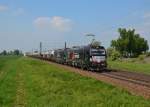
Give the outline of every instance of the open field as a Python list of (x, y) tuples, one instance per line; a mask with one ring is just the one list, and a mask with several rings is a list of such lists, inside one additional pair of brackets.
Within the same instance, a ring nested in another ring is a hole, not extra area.
[(60, 67), (54, 65), (50, 65), (41, 61), (35, 60), (30, 58), (20, 57), (15, 57), (9, 56), (11, 57), (0, 57), (0, 107), (15, 107), (19, 106), (34, 107), (45, 107), (49, 106), (64, 107), (68, 106), (75, 107), (127, 107), (149, 107), (150, 105), (150, 101), (138, 96), (134, 96), (132, 95), (128, 92), (124, 90), (102, 82), (87, 77), (83, 77), (77, 74), (67, 71)]
[(150, 63), (143, 63), (131, 62), (127, 62), (123, 61), (125, 62), (121, 61), (111, 61), (109, 60), (108, 62), (109, 68), (121, 70), (125, 70), (135, 72), (139, 72), (147, 74), (150, 74)]

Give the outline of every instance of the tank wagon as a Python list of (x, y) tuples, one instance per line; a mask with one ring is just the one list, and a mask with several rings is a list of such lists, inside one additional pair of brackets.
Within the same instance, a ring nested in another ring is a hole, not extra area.
[(49, 56), (47, 52), (46, 55), (42, 55), (39, 57), (43, 57), (40, 59), (43, 59), (53, 61), (57, 63), (69, 65), (71, 66), (80, 68), (90, 70), (97, 70), (106, 69), (107, 67), (107, 56), (105, 48), (99, 44), (93, 43), (90, 44), (85, 46), (74, 46), (70, 48), (57, 49), (50, 52), (49, 51)]

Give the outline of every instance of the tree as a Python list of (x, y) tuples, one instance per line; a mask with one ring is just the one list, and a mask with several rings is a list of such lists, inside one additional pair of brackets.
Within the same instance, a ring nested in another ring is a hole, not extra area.
[(15, 50), (14, 51), (14, 55), (20, 55), (20, 51), (17, 49)]
[(118, 30), (119, 34), (120, 34), (118, 39), (116, 40), (112, 40), (111, 42), (111, 46), (120, 52), (122, 56), (127, 57), (135, 57), (141, 54), (146, 52), (149, 49), (147, 40), (146, 40), (139, 35), (140, 34), (135, 34), (135, 30), (134, 29), (132, 30), (128, 29), (130, 30), (126, 30), (124, 27), (123, 29), (119, 28)]
[(0, 55), (23, 55), (21, 50), (15, 49), (16, 50), (11, 51), (13, 50), (9, 51), (4, 50), (4, 51), (0, 53)]
[(7, 51), (6, 50), (2, 50), (4, 51), (0, 54), (3, 55), (7, 55)]

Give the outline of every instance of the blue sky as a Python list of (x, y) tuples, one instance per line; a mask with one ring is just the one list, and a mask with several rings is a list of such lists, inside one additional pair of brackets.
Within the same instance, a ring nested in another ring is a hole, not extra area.
[(24, 51), (29, 51), (33, 49), (38, 49), (39, 43), (40, 41), (43, 42), (43, 49), (59, 48), (63, 48), (65, 40), (69, 46), (76, 45), (80, 45), (87, 44), (92, 38), (84, 36), (88, 33), (92, 33), (96, 35), (96, 39), (102, 42), (105, 47), (109, 47), (111, 39), (116, 39), (118, 36), (117, 30), (119, 27), (126, 28), (130, 29), (135, 28), (137, 33), (141, 34), (145, 38), (150, 42), (150, 0), (90, 0), (31, 0), (0, 0), (0, 50), (7, 49), (9, 50), (14, 49), (20, 49)]

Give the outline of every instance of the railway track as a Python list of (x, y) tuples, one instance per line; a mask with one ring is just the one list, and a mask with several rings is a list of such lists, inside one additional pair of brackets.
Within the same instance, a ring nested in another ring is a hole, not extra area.
[[(115, 74), (112, 70), (111, 72), (103, 72), (99, 74), (105, 76), (112, 78), (117, 79), (124, 81), (128, 81), (127, 82), (136, 84), (147, 87), (148, 88), (150, 88), (150, 80), (149, 82), (150, 77), (150, 75), (148, 80), (145, 78), (146, 79), (140, 78), (140, 73), (138, 77), (137, 78), (137, 74), (134, 78), (133, 76), (134, 74), (133, 73), (130, 75), (125, 74), (127, 73), (120, 72), (122, 73), (121, 75), (119, 71), (115, 71)], [(149, 77), (147, 75), (144, 76)]]
[[(95, 73), (97, 75), (101, 75), (111, 78), (119, 80), (124, 81), (135, 84), (146, 87), (150, 89), (150, 75), (148, 75), (140, 73), (125, 71), (110, 69), (106, 69), (108, 70), (104, 70), (99, 72), (93, 71), (95, 72), (86, 70), (83, 71), (88, 72)], [(79, 70), (81, 68), (74, 68)], [(66, 66), (68, 65), (64, 65), (62, 66)]]
[[(59, 64), (54, 62), (51, 62), (62, 66), (64, 66), (69, 67), (74, 69), (82, 71), (89, 72), (93, 73), (97, 75), (100, 75), (111, 78), (123, 81), (127, 81), (126, 82), (135, 84), (146, 87), (150, 89), (150, 75), (148, 75), (140, 73), (125, 71), (110, 69), (104, 70), (99, 72), (95, 72), (86, 70), (81, 70), (80, 68), (76, 68), (66, 65)], [(43, 60), (47, 61), (49, 60), (41, 59), (39, 60)]]
[[(150, 75), (148, 75), (140, 73), (125, 71), (110, 69), (106, 69), (108, 70), (104, 70), (99, 72), (93, 71), (95, 72), (91, 71), (83, 70), (85, 71), (95, 73), (96, 75), (100, 75), (111, 78), (119, 80), (124, 81), (135, 84), (146, 87), (150, 89)], [(77, 69), (79, 69), (78, 67)]]

